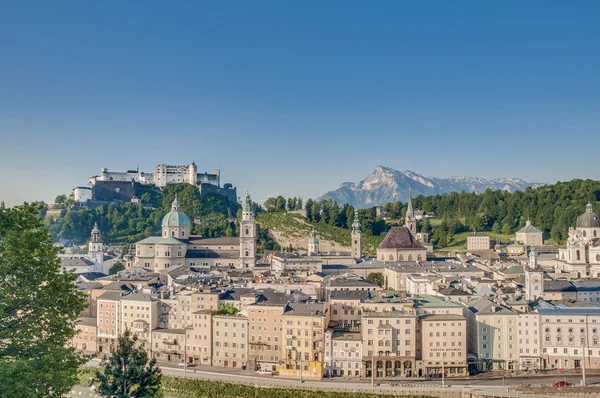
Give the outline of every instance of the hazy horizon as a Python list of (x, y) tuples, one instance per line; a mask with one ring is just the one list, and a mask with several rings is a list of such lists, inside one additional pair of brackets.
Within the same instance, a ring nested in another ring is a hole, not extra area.
[(86, 3), (66, 1), (58, 3), (13, 2), (3, 5), (0, 17), (0, 137), (0, 199), (11, 205), (34, 200), (52, 201), (57, 194), (68, 193), (105, 167), (116, 172), (134, 168), (150, 171), (158, 164), (197, 164), (200, 172), (221, 168), (221, 183), (233, 183), (240, 197), (247, 189), (258, 202), (272, 195), (316, 197), (346, 182), (358, 182), (380, 165), (434, 177), (465, 176), (519, 178), (529, 182), (551, 183), (579, 178), (600, 179), (600, 169), (596, 166), (600, 133), (600, 54), (598, 50), (600, 3), (592, 1), (565, 3), (560, 1), (428, 3), (380, 2), (375, 5), (358, 2), (248, 3), (203, 2), (168, 4), (157, 2), (118, 2)]

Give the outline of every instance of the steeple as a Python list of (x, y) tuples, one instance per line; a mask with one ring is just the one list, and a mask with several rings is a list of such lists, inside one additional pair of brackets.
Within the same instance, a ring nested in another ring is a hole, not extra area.
[(355, 209), (354, 215), (354, 219), (352, 225), (352, 234), (361, 233), (361, 224), (358, 215), (358, 209)]
[(177, 194), (176, 193), (174, 201), (172, 203), (171, 211), (175, 211), (177, 212), (181, 211), (181, 209), (178, 200)]
[(588, 204), (586, 206), (586, 212), (588, 213), (592, 213), (593, 211), (593, 207), (591, 203), (589, 201)]
[(406, 217), (410, 217), (409, 216), (413, 218), (415, 217), (412, 201), (410, 189), (409, 190), (408, 204), (407, 207)]
[(243, 212), (246, 213), (253, 213), (253, 206), (251, 198), (249, 193), (247, 190), (247, 193), (245, 201), (243, 205)]
[(91, 237), (90, 242), (92, 242), (96, 243), (101, 242), (100, 237), (100, 232), (96, 221), (91, 232)]
[(409, 189), (409, 195), (407, 205), (407, 209), (405, 217), (405, 225), (413, 236), (417, 234), (416, 233), (417, 225), (413, 207), (411, 194)]
[(535, 249), (536, 248), (532, 246), (532, 247), (529, 253), (529, 266), (532, 270), (537, 268), (537, 257)]

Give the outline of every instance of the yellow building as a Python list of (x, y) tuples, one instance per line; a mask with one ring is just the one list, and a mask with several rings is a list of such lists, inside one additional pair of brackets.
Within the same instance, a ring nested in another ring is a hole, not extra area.
[(324, 338), (325, 328), (329, 321), (329, 312), (326, 304), (318, 304), (290, 303), (285, 306), (282, 317), (283, 321), (283, 331), (282, 339), (285, 343), (284, 349), (283, 364), (277, 367), (278, 374), (283, 377), (309, 379), (321, 379), (323, 375), (324, 345)]

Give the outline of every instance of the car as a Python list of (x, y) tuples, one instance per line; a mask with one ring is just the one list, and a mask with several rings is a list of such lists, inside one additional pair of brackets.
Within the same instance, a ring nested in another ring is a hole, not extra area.
[[(184, 362), (182, 362), (177, 365), (180, 367), (185, 367), (186, 365)], [(188, 367), (192, 366), (192, 364), (188, 363), (187, 364), (187, 368)]]
[(266, 369), (261, 369), (257, 371), (258, 376), (259, 375), (267, 375), (272, 376), (273, 374), (273, 372)]
[(559, 380), (552, 383), (552, 387), (565, 387), (569, 385), (569, 383), (564, 380)]

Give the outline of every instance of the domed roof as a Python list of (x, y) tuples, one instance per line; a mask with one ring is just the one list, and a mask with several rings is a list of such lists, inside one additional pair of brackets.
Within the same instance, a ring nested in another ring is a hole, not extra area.
[(164, 216), (162, 222), (162, 227), (188, 227), (191, 225), (189, 217), (180, 211), (180, 208), (177, 197), (176, 195), (174, 202), (173, 200), (171, 211)]
[(577, 218), (576, 227), (579, 228), (600, 228), (600, 216), (592, 210), (592, 206), (589, 202), (586, 206), (586, 212)]

